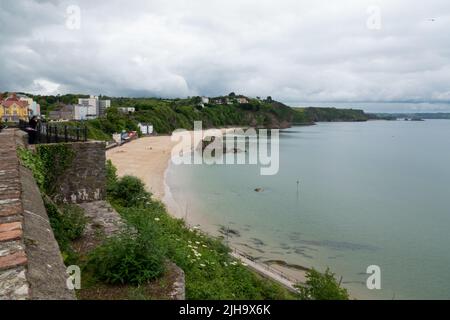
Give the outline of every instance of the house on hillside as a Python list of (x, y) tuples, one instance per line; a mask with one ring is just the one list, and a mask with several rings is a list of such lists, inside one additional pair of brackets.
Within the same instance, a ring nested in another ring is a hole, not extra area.
[(127, 114), (131, 114), (135, 112), (135, 108), (133, 107), (119, 107), (118, 110), (122, 113)]
[(250, 101), (247, 97), (243, 96), (238, 96), (236, 99), (236, 101), (240, 104), (248, 104)]
[(202, 96), (201, 99), (201, 103), (204, 104), (208, 104), (210, 101), (211, 100), (207, 97)]
[(24, 101), (28, 103), (28, 107), (30, 112), (30, 116), (40, 116), (40, 104), (39, 104), (31, 98), (23, 94), (17, 94), (17, 98), (18, 97), (20, 101)]
[(4, 122), (18, 122), (21, 120), (28, 121), (28, 119), (31, 114), (29, 103), (26, 101), (20, 100), (14, 92), (8, 97), (0, 101), (0, 119)]
[(212, 99), (212, 103), (218, 105), (232, 104), (231, 100), (229, 98), (225, 97), (220, 97)]

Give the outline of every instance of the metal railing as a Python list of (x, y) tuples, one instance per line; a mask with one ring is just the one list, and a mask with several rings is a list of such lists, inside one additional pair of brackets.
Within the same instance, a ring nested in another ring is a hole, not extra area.
[(88, 137), (87, 126), (74, 126), (62, 124), (56, 124), (45, 122), (39, 122), (35, 129), (31, 128), (28, 122), (24, 121), (19, 121), (19, 128), (24, 131), (28, 133), (30, 137), (30, 142), (34, 144), (47, 143), (75, 142), (87, 141)]

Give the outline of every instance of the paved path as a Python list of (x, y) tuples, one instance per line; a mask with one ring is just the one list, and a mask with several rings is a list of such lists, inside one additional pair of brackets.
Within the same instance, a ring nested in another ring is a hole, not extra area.
[(280, 272), (276, 270), (272, 269), (267, 265), (255, 262), (247, 258), (243, 255), (237, 252), (233, 251), (231, 254), (233, 257), (239, 260), (253, 270), (263, 276), (271, 279), (279, 283), (285, 287), (289, 290), (293, 292), (297, 292), (294, 286), (295, 282), (289, 279)]

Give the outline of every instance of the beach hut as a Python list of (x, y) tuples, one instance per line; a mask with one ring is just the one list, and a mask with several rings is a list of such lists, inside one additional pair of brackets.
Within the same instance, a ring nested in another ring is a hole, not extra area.
[(144, 123), (139, 123), (138, 126), (140, 130), (143, 135), (149, 135), (153, 134), (153, 126), (152, 124)]

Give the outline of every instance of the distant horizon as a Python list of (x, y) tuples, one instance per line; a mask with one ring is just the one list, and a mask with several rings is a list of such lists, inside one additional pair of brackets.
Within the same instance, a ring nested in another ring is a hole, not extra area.
[[(351, 109), (360, 109), (367, 113), (384, 113), (393, 114), (402, 113), (406, 114), (423, 113), (450, 113), (450, 102), (425, 102), (397, 101), (319, 101), (297, 102), (283, 101), (272, 95), (272, 99), (293, 108), (317, 107), (324, 108)], [(52, 94), (25, 92), (26, 91), (13, 91), (6, 91), (9, 93), (15, 92), (21, 94), (39, 96), (61, 96), (65, 95), (102, 96), (112, 98), (143, 99), (162, 99), (160, 100), (186, 99), (197, 96), (211, 97), (228, 96), (229, 93), (225, 93), (220, 95), (200, 95), (181, 97), (145, 96), (127, 96), (84, 93), (58, 93)], [(256, 96), (249, 95), (236, 91), (236, 95), (241, 95), (241, 94), (250, 98), (256, 98)], [(260, 97), (263, 99), (269, 97), (264, 95)]]
[(102, 91), (106, 95), (130, 97), (153, 96), (176, 98), (201, 95), (216, 96), (222, 93), (238, 91), (250, 96), (272, 96), (278, 101), (294, 106), (307, 100), (309, 105), (357, 106), (368, 112), (429, 112), (450, 111), (450, 54), (450, 43), (444, 38), (450, 25), (450, 8), (446, 0), (430, 0), (425, 7), (421, 2), (403, 0), (375, 3), (368, 0), (344, 0), (338, 3), (326, 1), (285, 0), (281, 3), (268, 1), (214, 1), (200, 0), (188, 4), (184, 1), (138, 0), (127, 2), (127, 11), (116, 1), (96, 1), (4, 0), (0, 2), (3, 31), (0, 43), (1, 59), (0, 89), (49, 94)]

